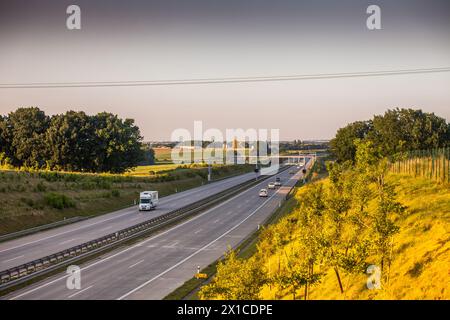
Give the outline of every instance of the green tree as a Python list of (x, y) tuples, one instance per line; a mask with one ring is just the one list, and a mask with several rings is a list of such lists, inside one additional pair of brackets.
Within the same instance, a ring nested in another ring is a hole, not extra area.
[(2, 116), (0, 114), (0, 166), (9, 165), (11, 161), (10, 154), (10, 142), (7, 135), (6, 119)]
[[(121, 173), (137, 165), (143, 157), (142, 140), (139, 129), (130, 118), (123, 120), (114, 115), (105, 112), (92, 116), (88, 116), (83, 112), (70, 111), (66, 113), (49, 117), (42, 111), (34, 108), (20, 108), (5, 117), (0, 117), (0, 151), (2, 162), (19, 167), (47, 168), (80, 171)], [(149, 160), (153, 157), (153, 153), (149, 150), (146, 155)]]
[(330, 147), (331, 151), (339, 162), (352, 161), (354, 160), (356, 152), (356, 147), (353, 142), (357, 139), (364, 139), (369, 133), (372, 129), (372, 121), (359, 121), (350, 124), (338, 130), (335, 137), (330, 142)]
[(102, 112), (91, 118), (91, 124), (95, 129), (95, 135), (94, 139), (96, 147), (93, 157), (94, 168), (98, 171), (105, 172), (121, 173), (130, 168), (135, 166), (142, 160), (143, 154), (141, 147), (142, 138), (138, 127), (134, 125), (134, 120), (130, 119), (121, 120), (117, 116), (110, 113)]
[(225, 254), (225, 259), (218, 264), (217, 268), (217, 272), (212, 282), (202, 288), (199, 293), (200, 299), (215, 299), (238, 300), (255, 300), (260, 298), (260, 290), (267, 281), (267, 275), (262, 265), (262, 261), (257, 257), (253, 257), (247, 260), (243, 260), (238, 258), (235, 251), (231, 250)]
[(5, 135), (6, 135), (6, 123), (5, 119), (1, 114), (0, 116), (0, 153), (5, 153), (9, 148), (8, 142)]
[(153, 165), (155, 162), (155, 153), (153, 149), (148, 146), (143, 146), (142, 148), (143, 156), (143, 160), (139, 162), (139, 165)]
[(9, 114), (6, 120), (6, 131), (4, 135), (10, 147), (9, 151), (13, 165), (18, 166), (22, 166), (38, 168), (42, 168), (46, 166), (46, 161), (48, 158), (48, 150), (45, 141), (45, 133), (49, 125), (50, 120), (40, 108), (33, 107), (29, 108), (20, 108)]
[(331, 151), (339, 162), (351, 161), (355, 162), (356, 150), (355, 140), (372, 141), (383, 157), (384, 156), (392, 157), (405, 151), (430, 149), (450, 146), (450, 126), (445, 119), (439, 117), (432, 113), (426, 113), (421, 110), (405, 109), (397, 109), (389, 110), (382, 115), (376, 115), (372, 120), (355, 122), (350, 124), (338, 130), (335, 137), (330, 142)]
[(359, 186), (360, 189), (356, 195), (356, 200), (360, 208), (358, 215), (359, 221), (365, 219), (365, 225), (369, 231), (371, 245), (375, 252), (379, 257), (382, 272), (386, 270), (385, 266), (387, 265), (388, 272), (385, 278), (389, 279), (390, 267), (392, 257), (393, 235), (399, 231), (393, 220), (394, 215), (403, 212), (404, 208), (396, 199), (394, 187), (386, 181), (386, 177), (388, 170), (388, 161), (382, 154), (382, 150), (371, 141), (356, 141), (357, 149), (355, 170), (358, 177), (354, 180), (361, 184), (366, 180), (366, 185), (374, 184), (377, 208), (371, 217), (364, 210), (368, 200), (370, 191), (364, 192), (362, 185)]
[(369, 135), (369, 137), (382, 152), (383, 156), (391, 156), (401, 152), (413, 150), (429, 149), (448, 146), (450, 145), (450, 141), (449, 137), (450, 133), (448, 125), (444, 119), (437, 116), (432, 113), (425, 113), (421, 110), (405, 109), (398, 109), (389, 110), (383, 115), (375, 116), (373, 120), (373, 129)]
[(83, 112), (68, 111), (64, 114), (52, 116), (50, 125), (46, 133), (46, 142), (50, 151), (49, 154), (49, 164), (52, 168), (73, 171), (95, 171), (96, 168), (92, 166), (93, 162), (90, 160), (95, 156), (96, 150), (94, 135), (95, 131), (88, 116)]
[[(327, 262), (334, 270), (339, 286), (341, 293), (345, 293), (345, 287), (342, 281), (341, 270), (350, 276), (351, 275), (363, 271), (366, 265), (366, 260), (369, 254), (370, 246), (370, 240), (365, 232), (369, 226), (367, 219), (367, 212), (364, 210), (370, 198), (370, 193), (367, 189), (372, 180), (359, 169), (365, 165), (357, 162), (354, 166), (349, 162), (341, 163), (328, 163), (328, 168), (330, 176), (330, 185), (325, 196), (326, 205), (327, 209), (324, 212), (324, 238), (325, 254)], [(356, 159), (360, 159), (361, 150), (356, 142), (357, 149), (356, 152)]]

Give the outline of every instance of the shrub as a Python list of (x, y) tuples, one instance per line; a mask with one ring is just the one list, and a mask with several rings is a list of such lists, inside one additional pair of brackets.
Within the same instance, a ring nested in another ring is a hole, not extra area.
[(73, 200), (67, 196), (63, 194), (53, 193), (47, 193), (44, 197), (45, 203), (50, 206), (57, 209), (62, 209), (71, 207), (75, 207), (75, 204)]
[(29, 198), (22, 197), (21, 196), (20, 201), (26, 204), (31, 207), (33, 207), (35, 203), (34, 203), (33, 199)]
[(120, 197), (120, 191), (116, 189), (115, 189), (111, 191), (111, 195), (114, 197)]
[(39, 177), (44, 179), (49, 182), (54, 182), (59, 180), (60, 179), (60, 175), (56, 172), (39, 172)]
[(101, 179), (97, 181), (97, 186), (102, 189), (111, 189), (111, 183), (105, 179)]
[(20, 185), (16, 185), (15, 190), (15, 191), (19, 192), (23, 192), (26, 191), (26, 190), (25, 186), (18, 184)]
[(36, 186), (35, 191), (41, 192), (45, 192), (47, 190), (47, 186), (42, 182), (40, 181)]

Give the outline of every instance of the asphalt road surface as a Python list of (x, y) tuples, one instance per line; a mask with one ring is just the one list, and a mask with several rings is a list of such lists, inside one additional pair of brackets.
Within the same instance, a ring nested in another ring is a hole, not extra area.
[(26, 263), (31, 261), (63, 250), (137, 224), (182, 207), (207, 197), (244, 182), (255, 178), (255, 173), (249, 173), (225, 179), (198, 187), (185, 191), (160, 198), (157, 210), (139, 212), (137, 206), (135, 206), (64, 226), (22, 237), (13, 240), (0, 243), (0, 271)]
[(236, 247), (239, 243), (253, 232), (279, 207), (289, 191), (302, 176), (301, 171), (293, 166), (296, 173), (291, 175), (290, 170), (279, 173), (283, 185), (275, 190), (269, 190), (269, 197), (261, 198), (258, 194), (260, 189), (266, 187), (269, 182), (275, 179), (270, 178), (206, 211), (186, 221), (128, 247), (117, 249), (81, 266), (81, 289), (68, 289), (66, 285), (68, 274), (61, 273), (5, 296), (3, 299), (161, 299), (192, 277), (199, 267), (203, 268), (222, 256), (228, 247)]

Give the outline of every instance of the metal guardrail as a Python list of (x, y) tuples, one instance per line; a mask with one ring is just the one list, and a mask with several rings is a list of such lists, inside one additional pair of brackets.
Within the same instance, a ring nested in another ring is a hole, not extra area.
[[(0, 272), (0, 290), (4, 290), (30, 280), (35, 277), (49, 273), (63, 266), (76, 261), (107, 250), (124, 242), (140, 237), (148, 232), (157, 230), (166, 225), (191, 216), (203, 209), (238, 193), (272, 176), (259, 176), (257, 179), (248, 181), (215, 194), (181, 208), (172, 211), (168, 213), (135, 225), (115, 232), (99, 238), (29, 262)], [(284, 167), (278, 171), (280, 172), (287, 170), (289, 166)]]

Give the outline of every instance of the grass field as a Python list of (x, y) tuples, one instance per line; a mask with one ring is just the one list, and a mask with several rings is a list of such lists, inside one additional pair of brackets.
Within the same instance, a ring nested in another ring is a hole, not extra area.
[[(77, 216), (86, 216), (99, 215), (132, 205), (138, 198), (140, 192), (144, 190), (158, 190), (161, 197), (207, 183), (207, 168), (200, 165), (175, 165), (171, 164), (139, 167), (134, 171), (121, 175), (56, 172), (44, 171), (26, 171), (0, 170), (0, 235), (25, 229)], [(249, 165), (225, 166), (217, 165), (213, 167), (212, 178), (216, 179), (251, 171), (254, 167)]]
[[(155, 155), (155, 160), (156, 164), (169, 164), (173, 163), (172, 158), (172, 148), (166, 148), (160, 147), (162, 148), (153, 148)], [(205, 159), (209, 157), (211, 153), (215, 151), (215, 149), (204, 148), (203, 150), (197, 151), (186, 149), (182, 151), (176, 150), (180, 158), (188, 154), (189, 154), (190, 159)], [(245, 149), (244, 153), (247, 155), (249, 154), (249, 149)], [(226, 152), (224, 149), (223, 151), (224, 157)]]
[(153, 148), (153, 149), (155, 153), (155, 159), (156, 163), (168, 163), (172, 162), (171, 157), (171, 148)]

